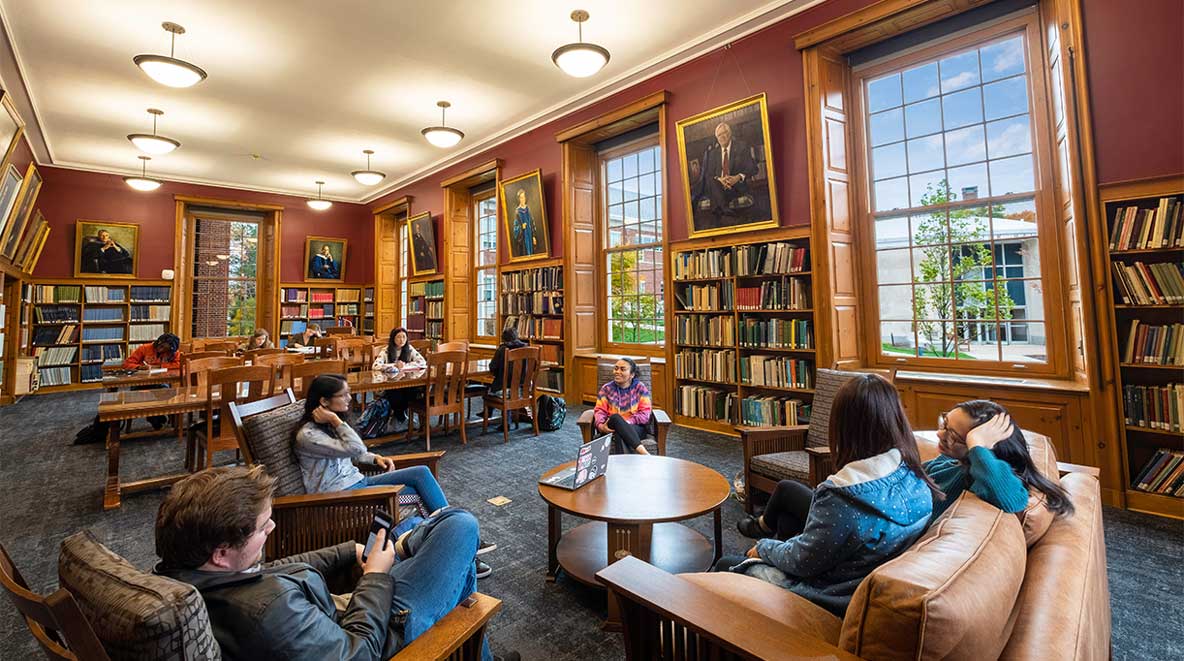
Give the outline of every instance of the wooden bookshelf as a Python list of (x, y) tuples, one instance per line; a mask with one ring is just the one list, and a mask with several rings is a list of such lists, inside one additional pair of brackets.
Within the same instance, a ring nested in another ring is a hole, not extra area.
[(22, 353), (36, 357), (37, 380), (41, 390), (52, 392), (101, 386), (102, 366), (105, 362), (120, 363), (138, 346), (151, 342), (163, 333), (171, 332), (172, 300), (173, 287), (170, 281), (126, 281), (66, 279), (30, 281), (22, 287), (21, 342)]
[(1184, 366), (1170, 364), (1179, 356), (1170, 346), (1180, 347), (1178, 336), (1184, 303), (1179, 277), (1184, 261), (1184, 180), (1176, 179), (1134, 183), (1105, 188), (1100, 202), (1107, 229), (1106, 260), (1108, 265), (1106, 295), (1099, 296), (1099, 304), (1109, 307), (1114, 339), (1111, 353), (1119, 402), (1124, 494), (1127, 509), (1184, 519), (1184, 498), (1175, 496), (1183, 479), (1166, 473), (1155, 489), (1137, 481), (1163, 452), (1184, 454), (1184, 392)]
[(725, 244), (718, 241), (686, 242), (670, 253), (668, 304), (673, 305), (673, 325), (668, 334), (672, 347), (672, 365), (675, 423), (712, 431), (734, 434), (734, 425), (769, 426), (807, 422), (812, 399), (815, 370), (813, 288), (808, 237), (799, 235), (783, 238), (767, 235), (760, 241)]
[(363, 289), (361, 329), (361, 333), (367, 335), (373, 335), (375, 332), (375, 289), (374, 285), (366, 285)]
[(526, 266), (503, 267), (499, 269), (499, 285), (498, 328), (502, 330), (512, 325), (516, 327), (522, 340), (540, 348), (542, 365), (536, 384), (539, 390), (563, 396), (566, 389), (567, 345), (564, 333), (564, 267), (556, 261), (548, 261), (544, 265), (537, 263)]
[(445, 281), (442, 277), (434, 276), (430, 279), (413, 280), (408, 283), (408, 309), (406, 328), (411, 339), (428, 339), (437, 343), (445, 340)]
[(316, 323), (323, 329), (339, 326), (350, 326), (362, 330), (364, 315), (363, 288), (355, 286), (312, 286), (302, 284), (281, 284), (278, 293), (279, 327), (277, 337), (280, 341), (280, 346), (285, 346), (288, 336), (310, 323)]

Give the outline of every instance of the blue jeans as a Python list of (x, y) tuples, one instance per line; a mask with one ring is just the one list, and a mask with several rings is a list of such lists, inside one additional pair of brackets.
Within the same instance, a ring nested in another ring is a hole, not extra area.
[(384, 486), (401, 485), (407, 487), (401, 492), (418, 494), (423, 502), (426, 510), (430, 513), (448, 506), (448, 502), (438, 482), (426, 466), (414, 466), (372, 476), (366, 476), (360, 481), (348, 487), (347, 490), (359, 489), (374, 486)]
[[(478, 523), (474, 516), (465, 510), (450, 508), (425, 520), (423, 524), (414, 529), (406, 543), (413, 553), (410, 558), (396, 562), (390, 572), (395, 582), (392, 621), (402, 620), (402, 631), (394, 630), (391, 635), (401, 635), (401, 642), (396, 642), (395, 650), (401, 648), (414, 640), (472, 594), (476, 588), (476, 573), (473, 559), (478, 545), (479, 533)], [(493, 661), (487, 638), (482, 643), (482, 661)], [(402, 618), (399, 611), (406, 611)]]

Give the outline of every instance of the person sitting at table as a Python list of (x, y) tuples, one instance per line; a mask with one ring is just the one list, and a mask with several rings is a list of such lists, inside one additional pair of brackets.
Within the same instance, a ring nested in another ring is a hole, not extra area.
[(650, 454), (641, 442), (647, 434), (647, 428), (652, 412), (651, 396), (648, 387), (638, 377), (638, 368), (633, 358), (623, 357), (616, 361), (613, 371), (613, 379), (600, 388), (594, 410), (594, 426), (599, 431), (613, 436), (612, 454), (636, 453), (646, 455)]
[[(305, 488), (309, 494), (348, 490), (385, 485), (402, 485), (407, 488), (402, 492), (419, 495), (426, 510), (433, 513), (448, 506), (448, 502), (438, 482), (426, 466), (414, 466), (397, 470), (389, 458), (369, 452), (364, 442), (353, 428), (343, 420), (351, 406), (350, 390), (346, 379), (343, 375), (325, 374), (313, 378), (306, 395), (304, 413), (296, 433), (294, 447), (301, 469)], [(364, 476), (353, 461), (375, 464), (387, 471), (377, 476)], [(478, 579), (487, 576), (493, 571), (488, 565), (477, 559)], [(494, 550), (497, 544), (481, 542), (477, 551), (477, 556)]]
[[(155, 520), (155, 550), (160, 559), (153, 573), (195, 586), (209, 614), (209, 624), (224, 659), (348, 659), (352, 661), (388, 659), (418, 638), (476, 591), (472, 554), (478, 543), (478, 523), (470, 512), (448, 507), (396, 541), (380, 530), (369, 554), (363, 561), (364, 547), (352, 541), (268, 562), (262, 557), (266, 541), (277, 525), (271, 519), (275, 482), (262, 465), (208, 468), (177, 482), (161, 503)], [(328, 588), (329, 580), (361, 570), (350, 594), (336, 600)], [(481, 661), (494, 661), (487, 639), (481, 641)], [(505, 661), (521, 659), (517, 652), (508, 652)]]
[(301, 348), (313, 346), (313, 340), (322, 336), (322, 330), (318, 324), (313, 323), (307, 325), (303, 332), (294, 333), (290, 336), (289, 345), (295, 348)]
[[(154, 369), (180, 369), (181, 365), (182, 354), (179, 350), (180, 340), (175, 334), (166, 333), (161, 335), (151, 343), (141, 345), (124, 360), (123, 367), (127, 369), (145, 370)], [(146, 418), (155, 430), (161, 429), (167, 420), (167, 416), (157, 416)]]
[(247, 351), (259, 349), (274, 349), (274, 344), (270, 339), (269, 332), (265, 329), (261, 328), (257, 328), (254, 332), (239, 349), (241, 351)]
[(502, 341), (497, 348), (489, 364), (489, 368), (492, 378), (490, 393), (497, 393), (501, 391), (503, 384), (504, 355), (506, 351), (529, 346), (526, 342), (521, 340), (515, 327), (511, 326), (504, 329), (501, 336)]
[[(407, 367), (416, 368), (426, 368), (426, 359), (410, 344), (407, 331), (401, 326), (390, 331), (387, 345), (377, 354), (372, 363), (372, 370), (377, 371), (399, 370)], [(405, 425), (407, 421), (406, 411), (409, 404), (422, 394), (422, 388), (396, 388), (384, 391), (383, 396), (390, 404), (392, 417), (400, 425)]]

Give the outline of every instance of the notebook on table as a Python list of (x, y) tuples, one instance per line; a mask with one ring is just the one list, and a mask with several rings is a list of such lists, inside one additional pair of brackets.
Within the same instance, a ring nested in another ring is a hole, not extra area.
[(582, 445), (577, 451), (575, 465), (548, 477), (539, 479), (540, 484), (571, 490), (578, 489), (593, 480), (605, 474), (611, 447), (612, 434), (602, 436)]

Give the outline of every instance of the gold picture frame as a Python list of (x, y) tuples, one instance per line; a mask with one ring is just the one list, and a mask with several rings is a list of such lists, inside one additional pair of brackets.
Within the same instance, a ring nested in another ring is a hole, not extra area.
[(24, 232), (31, 216), (36, 199), (43, 184), (43, 178), (33, 161), (29, 163), (17, 202), (11, 212), (4, 232), (0, 232), (0, 256), (13, 262), (20, 239)]
[(407, 219), (408, 254), (410, 259), (411, 271), (412, 276), (435, 274), (439, 272), (439, 264), (435, 232), (435, 225), (430, 211), (425, 211)]
[(344, 283), (348, 245), (348, 240), (344, 238), (317, 236), (306, 236), (304, 255), (305, 273), (303, 279), (307, 282)]
[(124, 279), (134, 279), (138, 270), (138, 240), (140, 227), (138, 224), (78, 219), (76, 225), (74, 255), (74, 277)]
[(7, 164), (24, 132), (25, 125), (15, 107), (11, 94), (4, 90), (0, 90), (0, 106), (3, 110), (0, 114), (0, 149), (4, 150), (3, 158), (0, 162), (0, 168)]
[(42, 213), (38, 210), (28, 233), (28, 237), (23, 243), (14, 260), (14, 265), (19, 265), (22, 272), (31, 274), (48, 236), (50, 228)]
[(501, 208), (510, 263), (550, 258), (549, 226), (541, 177), (541, 168), (500, 182)]
[[(779, 227), (779, 220), (766, 95), (761, 93), (679, 120), (676, 124), (689, 236), (694, 238)], [(723, 141), (726, 135), (727, 143), (726, 155)]]
[(7, 227), (7, 221), (13, 210), (17, 205), (23, 184), (23, 177), (15, 165), (8, 163), (0, 172), (0, 235), (3, 235)]

